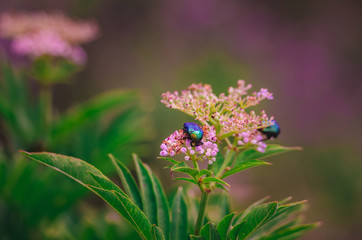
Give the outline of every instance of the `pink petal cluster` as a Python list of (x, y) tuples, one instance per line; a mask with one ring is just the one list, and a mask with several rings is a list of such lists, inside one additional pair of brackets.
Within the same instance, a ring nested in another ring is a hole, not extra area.
[(33, 58), (37, 58), (41, 56), (46, 55), (65, 58), (77, 64), (84, 64), (86, 60), (86, 53), (79, 45), (90, 41), (96, 38), (98, 34), (98, 25), (93, 22), (89, 21), (72, 20), (60, 12), (49, 13), (41, 12), (21, 12), (17, 13), (3, 13), (0, 17), (0, 35), (3, 37), (15, 38), (12, 44), (12, 49), (19, 54), (28, 55)]
[(261, 152), (265, 152), (267, 145), (263, 140), (265, 139), (265, 135), (264, 137), (258, 130), (248, 130), (246, 131), (241, 133), (237, 135), (238, 141), (238, 145), (253, 145), (255, 146), (257, 151)]
[(208, 161), (209, 164), (212, 164), (216, 159), (215, 157), (219, 151), (218, 146), (215, 142), (216, 142), (216, 138), (215, 127), (203, 126), (204, 135), (201, 141), (202, 144), (198, 146), (191, 146), (191, 140), (185, 138), (185, 134), (183, 130), (178, 130), (173, 133), (167, 138), (163, 142), (160, 147), (161, 149), (160, 156), (173, 156), (180, 153), (187, 155), (183, 158), (187, 161), (191, 159), (199, 159), (204, 161)]
[(181, 91), (181, 93), (176, 91), (172, 93), (170, 92), (163, 93), (161, 102), (170, 108), (177, 109), (194, 117), (195, 119), (205, 123), (208, 122), (214, 125), (222, 126), (219, 135), (230, 133), (237, 134), (252, 129), (262, 128), (270, 125), (272, 118), (268, 119), (268, 117), (263, 110), (259, 116), (252, 111), (249, 114), (245, 109), (251, 106), (253, 106), (265, 99), (273, 100), (273, 95), (267, 89), (263, 88), (258, 92), (254, 92), (250, 95), (247, 95), (247, 91), (251, 88), (251, 84), (245, 85), (245, 81), (239, 80), (236, 88), (230, 87), (227, 96), (223, 93), (217, 96), (213, 93), (210, 85), (206, 84), (193, 84), (186, 90)]

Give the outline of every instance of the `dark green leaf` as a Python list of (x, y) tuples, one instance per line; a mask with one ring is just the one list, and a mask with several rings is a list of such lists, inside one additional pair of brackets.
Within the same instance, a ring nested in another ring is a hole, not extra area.
[(204, 225), (200, 231), (200, 235), (206, 240), (219, 240), (221, 239), (216, 227), (213, 223), (210, 222), (205, 225)]
[(188, 220), (187, 211), (187, 207), (184, 199), (182, 195), (182, 187), (179, 187), (177, 192), (175, 196), (174, 197), (172, 205), (172, 219), (171, 238), (169, 239), (176, 240), (183, 240), (187, 239), (187, 218)]
[(271, 165), (272, 164), (261, 160), (250, 160), (248, 161), (247, 161), (240, 163), (236, 165), (231, 169), (227, 171), (222, 175), (222, 179), (231, 175), (242, 171), (256, 166), (269, 165)]
[(212, 172), (211, 170), (205, 169), (201, 169), (197, 175), (197, 178), (199, 178), (204, 175), (209, 174), (213, 173)]
[(158, 225), (163, 231), (166, 237), (169, 238), (171, 224), (170, 221), (170, 211), (169, 204), (162, 186), (159, 180), (158, 179), (148, 166), (146, 166), (151, 177), (153, 189), (156, 197), (157, 205), (157, 221)]
[(152, 240), (165, 240), (165, 238), (164, 234), (160, 228), (155, 225), (152, 225), (151, 233), (152, 235)]
[(270, 202), (272, 203), (267, 203), (259, 206), (255, 208), (241, 220), (244, 222), (245, 220), (245, 222), (241, 227), (238, 236), (240, 240), (245, 239), (257, 229), (263, 225), (266, 221), (274, 215), (277, 209), (277, 202)]
[(217, 229), (219, 233), (222, 240), (224, 240), (228, 239), (228, 236), (230, 231), (232, 227), (232, 223), (236, 213), (235, 212), (225, 216), (219, 223), (217, 227)]
[(136, 154), (131, 155), (133, 158), (140, 186), (141, 197), (142, 197), (143, 210), (149, 219), (152, 224), (158, 224), (157, 219), (157, 205), (156, 194), (155, 194), (152, 182), (151, 176), (149, 172), (145, 166), (143, 164)]
[(265, 202), (270, 196), (267, 196), (257, 201), (252, 204), (239, 216), (235, 218), (235, 223), (236, 225), (239, 221), (240, 220), (241, 222), (241, 218), (242, 219), (250, 212), (255, 208)]
[(205, 240), (202, 236), (190, 235), (189, 238), (190, 236), (190, 240)]
[(109, 157), (111, 158), (112, 162), (115, 167), (120, 178), (123, 186), (125, 190), (128, 195), (132, 200), (141, 210), (143, 209), (141, 196), (137, 185), (128, 168), (120, 161), (110, 154)]
[(230, 187), (230, 185), (222, 180), (218, 178), (214, 177), (204, 177), (202, 181), (203, 183), (214, 182), (226, 185), (226, 186)]
[(105, 93), (83, 104), (72, 109), (57, 122), (53, 129), (53, 136), (55, 139), (65, 137), (72, 132), (80, 128), (86, 124), (94, 121), (102, 117), (107, 113), (112, 110), (123, 105), (128, 102), (133, 101), (137, 98), (137, 94), (132, 91), (115, 91), (111, 92)]
[(152, 227), (146, 216), (144, 214), (128, 197), (122, 195), (115, 191), (111, 191), (93, 186), (89, 186), (89, 188), (99, 195), (103, 199), (110, 205), (128, 221), (135, 227), (137, 231), (143, 239), (152, 239), (151, 234), (151, 229)]
[[(23, 154), (52, 168), (66, 175), (96, 193), (115, 209), (128, 221), (135, 227), (143, 239), (151, 239), (150, 230), (151, 232), (151, 225), (142, 211), (111, 181), (97, 169), (93, 166), (79, 159), (67, 156), (51, 153), (31, 153), (23, 152)], [(106, 187), (109, 189), (103, 189), (100, 187)]]
[(229, 238), (225, 240), (236, 240), (240, 231), (241, 227), (246, 223), (243, 221), (232, 228), (229, 235)]

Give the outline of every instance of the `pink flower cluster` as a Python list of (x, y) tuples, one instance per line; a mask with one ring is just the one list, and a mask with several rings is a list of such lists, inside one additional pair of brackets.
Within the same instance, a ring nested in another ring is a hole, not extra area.
[(198, 146), (192, 146), (191, 140), (185, 138), (185, 134), (183, 130), (178, 130), (176, 131), (163, 141), (160, 147), (161, 149), (160, 156), (166, 157), (167, 156), (173, 156), (180, 153), (187, 155), (183, 158), (187, 161), (191, 159), (198, 160), (208, 161), (209, 164), (211, 164), (216, 160), (216, 156), (219, 150), (217, 144), (215, 143), (217, 139), (216, 140), (215, 127), (204, 126), (203, 129), (204, 133), (204, 137), (201, 141), (202, 144)]
[(46, 55), (64, 58), (80, 65), (85, 63), (86, 59), (86, 53), (79, 45), (90, 41), (97, 37), (98, 33), (98, 26), (94, 22), (86, 21), (73, 20), (59, 12), (49, 14), (44, 12), (35, 12), (33, 13), (23, 12), (17, 13), (5, 13), (0, 16), (0, 35), (3, 37), (15, 38), (12, 44), (12, 48), (17, 54), (27, 55), (33, 58), (37, 58)]
[(248, 130), (246, 131), (241, 133), (237, 136), (239, 140), (238, 141), (238, 145), (254, 145), (256, 146), (256, 150), (260, 152), (265, 152), (267, 145), (263, 140), (265, 139), (265, 135), (264, 137), (258, 130)]
[(176, 91), (173, 93), (167, 92), (162, 94), (162, 98), (161, 102), (170, 108), (177, 109), (194, 117), (195, 119), (205, 123), (209, 122), (214, 125), (220, 125), (222, 131), (220, 134), (228, 133), (237, 134), (252, 129), (262, 128), (270, 125), (272, 118), (269, 119), (265, 112), (263, 110), (259, 116), (253, 110), (249, 113), (244, 109), (255, 105), (266, 99), (273, 100), (273, 95), (267, 89), (263, 88), (258, 92), (254, 92), (249, 96), (245, 96), (251, 87), (251, 84), (245, 85), (244, 80), (239, 80), (236, 88), (230, 87), (227, 96), (223, 93), (217, 96), (213, 93), (210, 85), (193, 84), (186, 90), (181, 91), (181, 93)]

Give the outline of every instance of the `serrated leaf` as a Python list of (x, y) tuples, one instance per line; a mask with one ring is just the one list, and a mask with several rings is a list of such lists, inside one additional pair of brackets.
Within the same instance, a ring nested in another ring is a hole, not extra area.
[(171, 158), (163, 157), (157, 157), (157, 159), (163, 159), (168, 161), (174, 164), (178, 164), (180, 161), (175, 160)]
[(235, 218), (235, 224), (238, 224), (236, 223), (241, 222), (241, 218), (242, 219), (255, 208), (263, 203), (269, 198), (271, 197), (269, 196), (267, 196), (255, 202), (249, 206), (244, 210), (245, 211), (240, 214), (240, 215)]
[(137, 206), (142, 210), (143, 208), (141, 196), (137, 185), (135, 181), (128, 168), (119, 160), (112, 155), (110, 154), (109, 156), (112, 162), (115, 167), (118, 174), (121, 180), (123, 186), (125, 190), (128, 195)]
[[(136, 228), (142, 239), (151, 239), (150, 231), (152, 226), (144, 214), (121, 190), (117, 191), (117, 186), (97, 169), (93, 166), (79, 159), (58, 154), (42, 152), (44, 153), (35, 153), (21, 152), (26, 156), (54, 169), (66, 175), (96, 193), (115, 209), (128, 221)], [(103, 189), (98, 186), (108, 187), (110, 189)]]
[(142, 200), (143, 210), (146, 215), (152, 224), (158, 224), (157, 219), (157, 205), (156, 196), (153, 187), (151, 176), (149, 172), (145, 166), (141, 161), (136, 154), (132, 155), (134, 162), (139, 182), (140, 187), (140, 191)]
[(265, 222), (262, 227), (261, 227), (251, 234), (250, 237), (261, 236), (277, 226), (281, 223), (288, 219), (288, 217), (292, 214), (301, 210), (306, 202), (307, 201), (300, 201), (302, 202), (297, 202), (286, 205), (280, 206), (277, 209), (276, 213)]
[(226, 186), (230, 187), (230, 185), (224, 181), (218, 178), (214, 177), (206, 177), (202, 179), (202, 181), (203, 183), (214, 182), (226, 185)]
[(199, 170), (192, 168), (191, 168), (184, 162), (179, 162), (178, 164), (174, 165), (171, 169), (171, 171), (173, 171), (185, 173), (193, 177), (195, 177), (199, 172)]
[(187, 219), (188, 219), (187, 212), (187, 206), (184, 199), (182, 195), (182, 187), (179, 187), (177, 192), (175, 196), (174, 197), (172, 205), (172, 209), (171, 238), (169, 239), (176, 240), (183, 240), (187, 239), (187, 224), (188, 226)]
[(217, 226), (217, 229), (220, 235), (221, 240), (224, 240), (228, 239), (228, 236), (232, 227), (232, 223), (236, 213), (235, 212), (225, 216), (219, 223)]
[(155, 225), (152, 225), (151, 233), (152, 237), (152, 240), (165, 240), (165, 236), (163, 232), (160, 228)]
[(158, 179), (148, 166), (146, 166), (151, 176), (152, 183), (154, 192), (156, 197), (157, 205), (157, 220), (158, 226), (162, 229), (164, 234), (169, 238), (171, 224), (170, 221), (170, 211), (169, 204), (162, 186), (159, 180)]
[(270, 218), (274, 215), (277, 209), (277, 202), (270, 202), (272, 203), (267, 203), (259, 206), (255, 208), (241, 220), (244, 222), (245, 220), (245, 222), (241, 227), (238, 236), (240, 240), (246, 239), (251, 234), (260, 227)]
[(194, 184), (198, 185), (198, 184), (194, 179), (181, 177), (176, 177), (178, 178), (174, 178), (174, 180), (180, 180), (187, 181)]
[(201, 228), (200, 233), (201, 236), (204, 237), (205, 240), (221, 240), (220, 236), (214, 223), (209, 222)]
[(269, 165), (271, 165), (272, 164), (261, 160), (250, 160), (248, 161), (247, 161), (240, 163), (236, 165), (231, 169), (227, 171), (222, 175), (222, 179), (234, 174), (245, 170), (256, 166)]

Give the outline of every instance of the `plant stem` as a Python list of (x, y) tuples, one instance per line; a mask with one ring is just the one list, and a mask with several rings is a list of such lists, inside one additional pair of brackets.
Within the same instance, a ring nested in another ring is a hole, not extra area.
[(200, 206), (198, 214), (197, 221), (195, 226), (195, 230), (194, 235), (199, 235), (200, 230), (205, 217), (205, 212), (208, 199), (209, 195), (210, 194), (206, 192), (202, 192), (201, 200), (200, 202)]
[(219, 170), (216, 174), (215, 177), (220, 178), (222, 174), (225, 169), (228, 165), (230, 161), (231, 160), (233, 155), (233, 151), (232, 151), (229, 149), (227, 149), (225, 154), (225, 158), (223, 163), (222, 164), (222, 165)]

